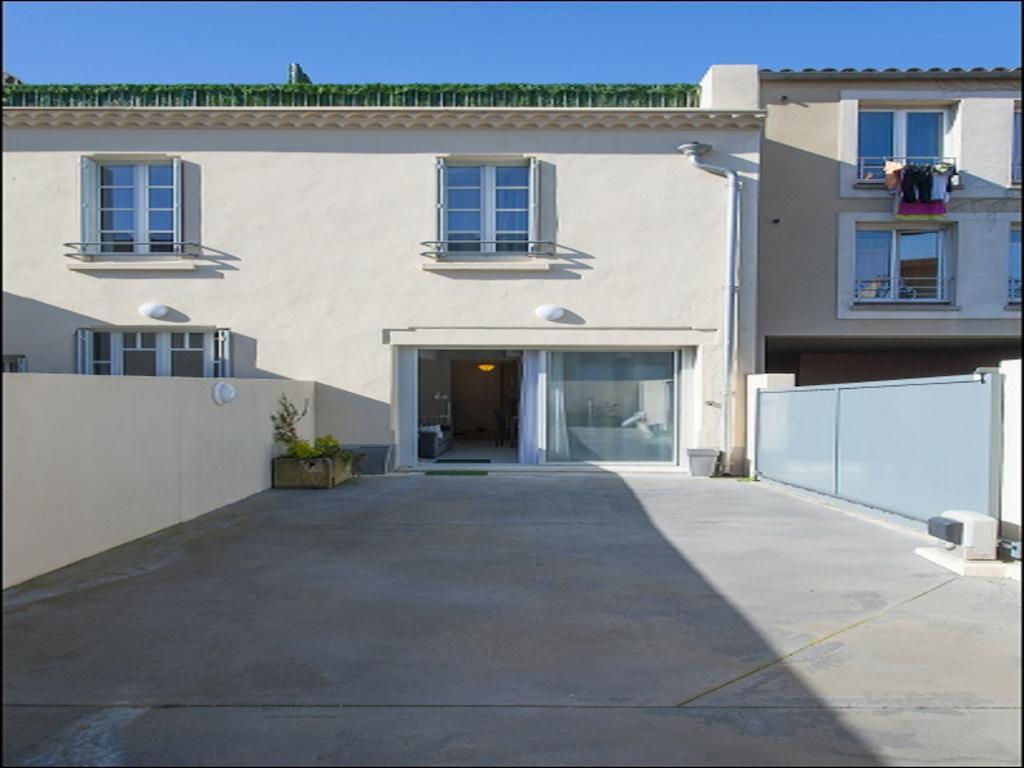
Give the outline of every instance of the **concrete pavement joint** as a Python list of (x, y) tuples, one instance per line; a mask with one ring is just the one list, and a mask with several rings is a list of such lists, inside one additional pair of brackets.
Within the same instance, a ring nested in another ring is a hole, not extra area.
[(935, 586), (881, 611), (858, 620), (820, 637), (793, 651), (761, 664), (741, 674), (722, 683), (707, 689), (675, 705), (677, 707), (684, 707), (705, 696), (723, 689), (735, 683), (784, 661), (837, 636), (890, 613), (953, 582), (958, 581), (961, 577), (955, 576)]

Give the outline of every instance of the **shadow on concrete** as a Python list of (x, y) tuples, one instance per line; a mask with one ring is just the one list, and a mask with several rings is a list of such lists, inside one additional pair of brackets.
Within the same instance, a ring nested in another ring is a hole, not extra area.
[[(368, 478), (328, 491), (270, 491), (23, 584), (4, 593), (4, 765), (37, 765), (101, 759), (107, 764), (251, 764), (878, 765), (872, 750), (780, 662), (782, 655), (685, 555), (687, 526), (702, 526), (709, 485), (694, 481), (652, 487), (643, 497), (616, 475), (399, 476)], [(778, 678), (810, 705), (794, 708), (701, 707), (702, 699), (772, 664)], [(664, 532), (664, 511), (687, 522), (669, 538)], [(701, 486), (697, 499), (678, 493), (681, 483)]]

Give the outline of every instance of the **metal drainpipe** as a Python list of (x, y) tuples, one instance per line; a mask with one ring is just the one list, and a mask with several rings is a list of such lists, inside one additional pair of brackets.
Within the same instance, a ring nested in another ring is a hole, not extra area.
[(738, 258), (738, 230), (741, 182), (736, 171), (730, 169), (701, 162), (700, 157), (712, 149), (711, 145), (699, 142), (691, 142), (678, 146), (677, 150), (689, 158), (694, 167), (727, 178), (730, 193), (727, 211), (725, 304), (723, 325), (724, 355), (722, 418), (723, 474), (731, 472), (733, 382), (734, 358), (734, 346), (737, 286), (736, 277)]

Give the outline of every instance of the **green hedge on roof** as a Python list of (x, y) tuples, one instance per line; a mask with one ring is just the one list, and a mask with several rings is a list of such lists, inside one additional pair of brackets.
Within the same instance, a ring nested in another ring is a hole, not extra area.
[(694, 84), (637, 84), (333, 84), (237, 85), (183, 84), (165, 85), (11, 85), (3, 87), (3, 105), (11, 107), (228, 107), (303, 106), (420, 107), (584, 107), (691, 108), (698, 105), (699, 89)]

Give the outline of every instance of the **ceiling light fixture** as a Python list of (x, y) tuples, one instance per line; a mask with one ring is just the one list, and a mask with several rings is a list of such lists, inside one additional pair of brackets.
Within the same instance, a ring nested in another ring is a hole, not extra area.
[(486, 363), (482, 363), (477, 365), (478, 369), (484, 372), (490, 372), (494, 370), (496, 366), (494, 364)]

